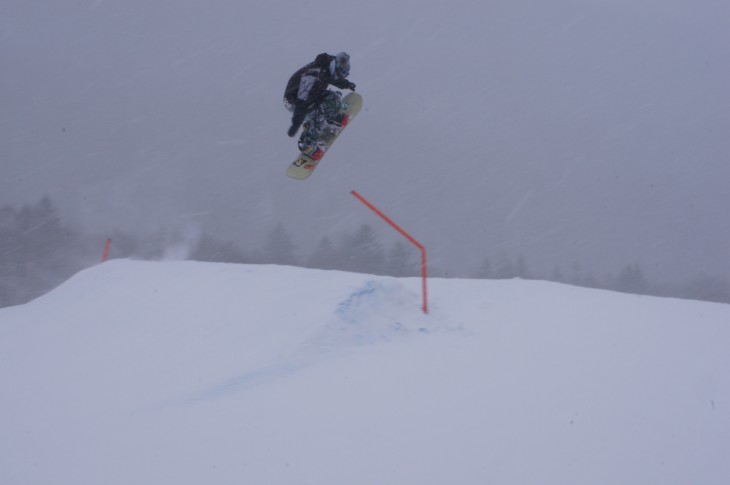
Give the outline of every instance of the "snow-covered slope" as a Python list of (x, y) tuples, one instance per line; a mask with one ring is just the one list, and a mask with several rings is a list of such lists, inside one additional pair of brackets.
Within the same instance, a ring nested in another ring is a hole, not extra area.
[(284, 267), (190, 263), (114, 261), (80, 273), (55, 291), (29, 304), (0, 311), (0, 484), (557, 484), (726, 484), (730, 478), (730, 387), (729, 378), (730, 306), (619, 294), (534, 281), (431, 280), (431, 315), (420, 314), (420, 281)]

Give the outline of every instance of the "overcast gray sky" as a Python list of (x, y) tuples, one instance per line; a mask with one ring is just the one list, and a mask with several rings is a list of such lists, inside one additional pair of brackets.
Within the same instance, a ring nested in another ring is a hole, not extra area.
[[(4, 0), (0, 5), (0, 205), (27, 203), (49, 194), (67, 218), (99, 231), (205, 230), (255, 248), (280, 221), (307, 250), (325, 235), (336, 236), (367, 221), (385, 235), (390, 233), (348, 193), (356, 188), (424, 242), (433, 264), (465, 270), (489, 256), (522, 254), (540, 271), (575, 263), (596, 271), (614, 271), (629, 263), (640, 263), (651, 277), (682, 279), (698, 270), (730, 276), (730, 95), (730, 2), (707, 0), (538, 0), (450, 1), (152, 0)], [(296, 154), (296, 142), (285, 135), (291, 119), (280, 101), (289, 75), (322, 51), (351, 53), (351, 78), (364, 98), (364, 109), (307, 182), (289, 180), (283, 172)]]

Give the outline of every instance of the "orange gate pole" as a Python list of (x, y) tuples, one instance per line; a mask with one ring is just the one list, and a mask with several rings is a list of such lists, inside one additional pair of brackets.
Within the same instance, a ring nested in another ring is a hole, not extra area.
[(106, 240), (101, 260), (101, 262), (105, 262), (109, 259), (109, 255), (112, 241), (110, 238)]
[(351, 194), (363, 203), (367, 207), (374, 212), (390, 225), (419, 249), (421, 253), (422, 294), (422, 309), (424, 314), (428, 314), (428, 303), (427, 280), (427, 263), (426, 248), (402, 228), (356, 191), (352, 189)]

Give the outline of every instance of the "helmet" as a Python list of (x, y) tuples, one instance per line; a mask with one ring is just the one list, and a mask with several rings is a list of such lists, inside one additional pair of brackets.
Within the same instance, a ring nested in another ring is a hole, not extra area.
[(334, 77), (337, 79), (342, 79), (346, 78), (349, 74), (350, 68), (350, 64), (349, 60), (350, 56), (345, 52), (339, 52), (335, 57), (335, 62)]

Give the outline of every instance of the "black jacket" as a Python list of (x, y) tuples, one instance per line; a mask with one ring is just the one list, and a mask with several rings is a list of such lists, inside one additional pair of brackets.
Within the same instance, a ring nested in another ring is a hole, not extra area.
[(341, 89), (353, 89), (354, 85), (345, 78), (339, 79), (334, 78), (330, 67), (336, 57), (323, 52), (317, 56), (315, 60), (294, 73), (287, 84), (284, 97), (287, 102), (294, 106), (294, 114), (292, 120), (292, 127), (298, 128), (303, 121), (308, 109), (320, 100), (330, 84)]

